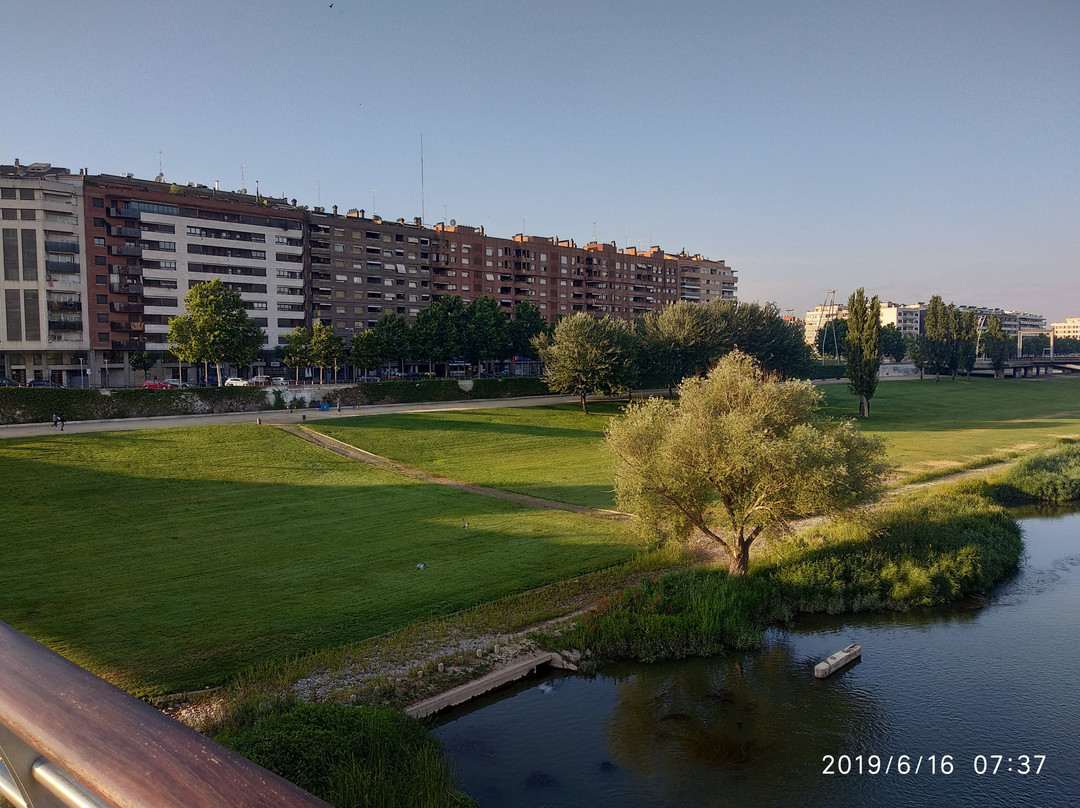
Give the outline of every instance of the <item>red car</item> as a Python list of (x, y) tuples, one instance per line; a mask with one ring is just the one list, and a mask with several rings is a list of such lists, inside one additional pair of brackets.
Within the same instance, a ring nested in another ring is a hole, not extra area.
[(163, 381), (155, 378), (144, 381), (143, 388), (146, 389), (168, 389), (171, 385), (165, 384), (167, 383)]

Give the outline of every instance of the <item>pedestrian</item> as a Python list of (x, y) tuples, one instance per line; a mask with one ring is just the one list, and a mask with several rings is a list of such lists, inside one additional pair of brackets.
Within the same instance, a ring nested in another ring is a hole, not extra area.
[(337, 413), (341, 414), (341, 400), (339, 397), (337, 400)]
[(52, 416), (52, 428), (56, 428), (60, 421), (60, 416), (58, 412), (54, 412)]
[(66, 424), (65, 419), (62, 413), (59, 413), (58, 416), (59, 416), (60, 430), (64, 432), (65, 422)]
[(295, 403), (293, 399), (290, 399), (289, 403), (288, 404), (289, 413), (292, 414), (294, 410)]

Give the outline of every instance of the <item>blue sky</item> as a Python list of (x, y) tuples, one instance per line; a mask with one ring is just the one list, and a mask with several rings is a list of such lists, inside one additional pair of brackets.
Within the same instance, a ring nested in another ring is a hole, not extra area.
[[(911, 303), (939, 293), (948, 301), (1035, 311), (1053, 320), (1080, 315), (1080, 3), (1075, 0), (946, 0), (901, 2), (639, 1), (361, 2), (357, 0), (190, 0), (166, 4), (112, 0), (6, 0), (0, 7), (6, 99), (0, 122), (0, 161), (24, 160), (153, 178), (161, 165), (168, 181), (242, 186), (270, 195), (400, 217), (481, 225), (494, 235), (531, 234), (696, 252), (726, 261), (740, 273), (740, 298), (773, 302), (800, 315), (834, 289), (843, 298), (859, 285), (887, 299)], [(424, 146), (423, 199), (420, 164), (421, 135)]]

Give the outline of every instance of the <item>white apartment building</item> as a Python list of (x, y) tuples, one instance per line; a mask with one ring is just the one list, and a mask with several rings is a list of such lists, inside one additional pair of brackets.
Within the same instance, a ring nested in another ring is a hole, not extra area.
[(1055, 339), (1063, 338), (1080, 339), (1080, 317), (1068, 317), (1064, 322), (1056, 323), (1052, 323), (1051, 326)]
[(84, 387), (90, 359), (86, 303), (83, 197), (83, 177), (41, 162), (23, 166), (17, 161), (13, 166), (0, 166), (0, 222), (3, 270), (0, 286), (3, 291), (3, 305), (0, 309), (0, 375), (22, 383), (35, 380)]

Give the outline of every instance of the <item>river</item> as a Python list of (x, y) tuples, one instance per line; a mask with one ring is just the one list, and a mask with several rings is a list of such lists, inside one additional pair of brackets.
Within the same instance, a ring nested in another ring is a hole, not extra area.
[[(650, 665), (612, 665), (596, 677), (559, 676), (530, 680), (443, 715), (434, 733), (442, 742), (464, 789), (485, 808), (528, 806), (869, 806), (1080, 806), (1080, 512), (1022, 518), (1026, 548), (1020, 571), (985, 598), (908, 613), (804, 617), (788, 628), (771, 630), (762, 650), (732, 656)], [(814, 679), (813, 664), (855, 641), (863, 646), (863, 660), (826, 680)]]

